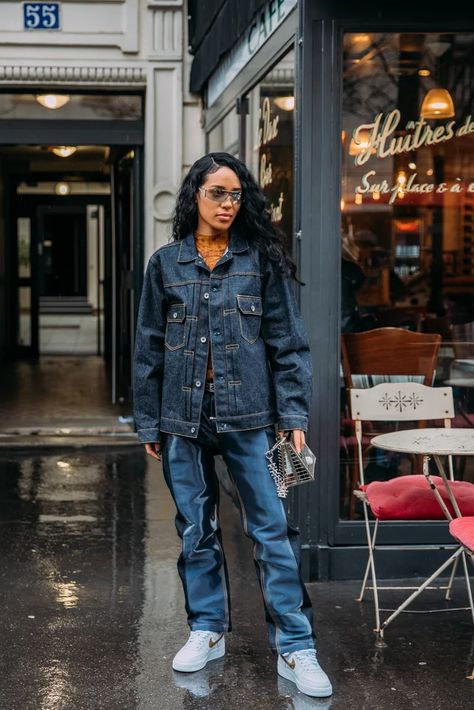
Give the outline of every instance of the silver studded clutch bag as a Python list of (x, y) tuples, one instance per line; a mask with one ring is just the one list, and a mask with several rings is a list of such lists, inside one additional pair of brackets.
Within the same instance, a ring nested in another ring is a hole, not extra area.
[(287, 496), (288, 488), (314, 480), (316, 457), (315, 455), (306, 444), (300, 453), (297, 452), (292, 443), (290, 438), (284, 437), (280, 437), (272, 448), (266, 452), (266, 456), (270, 473), (275, 483), (278, 496), (284, 498)]

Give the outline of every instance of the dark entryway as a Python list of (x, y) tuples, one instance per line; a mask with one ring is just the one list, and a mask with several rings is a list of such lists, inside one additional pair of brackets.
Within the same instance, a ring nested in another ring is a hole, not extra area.
[(40, 243), (42, 247), (40, 254), (40, 277), (39, 292), (40, 298), (47, 297), (87, 297), (87, 249), (86, 226), (86, 207), (70, 207), (48, 206), (39, 208), (39, 217), (38, 226)]
[(40, 86), (34, 91), (13, 88), (0, 92), (0, 169), (0, 320), (4, 326), (0, 336), (0, 360), (13, 362), (22, 358), (34, 362), (45, 356), (94, 356), (102, 359), (107, 376), (111, 403), (131, 404), (131, 358), (135, 319), (143, 273), (143, 145), (144, 139), (143, 96), (139, 91), (126, 90), (101, 92), (65, 89), (56, 93), (58, 103), (54, 112), (39, 101)]

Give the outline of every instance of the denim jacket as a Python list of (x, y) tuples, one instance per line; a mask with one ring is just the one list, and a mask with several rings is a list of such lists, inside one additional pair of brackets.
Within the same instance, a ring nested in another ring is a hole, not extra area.
[(311, 361), (307, 334), (296, 303), (290, 280), (281, 274), (276, 264), (248, 245), (244, 238), (232, 231), (228, 249), (211, 272), (197, 251), (193, 235), (163, 246), (152, 255), (147, 266), (139, 308), (134, 355), (134, 418), (139, 440), (143, 442), (159, 442), (160, 431), (197, 438), (203, 398), (209, 347), (211, 351), (215, 388), (215, 422), (218, 433), (259, 428), (274, 424), (282, 431), (297, 428), (306, 430), (311, 392)]

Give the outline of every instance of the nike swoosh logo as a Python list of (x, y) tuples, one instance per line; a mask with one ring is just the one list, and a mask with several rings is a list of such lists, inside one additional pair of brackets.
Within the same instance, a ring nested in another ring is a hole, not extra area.
[(217, 645), (224, 635), (224, 633), (222, 633), (214, 642), (211, 637), (209, 640), (209, 647), (212, 648)]
[(296, 665), (296, 663), (294, 659), (291, 660), (291, 662), (287, 661), (285, 657), (283, 655), (281, 656), (285, 663), (292, 669), (294, 669)]

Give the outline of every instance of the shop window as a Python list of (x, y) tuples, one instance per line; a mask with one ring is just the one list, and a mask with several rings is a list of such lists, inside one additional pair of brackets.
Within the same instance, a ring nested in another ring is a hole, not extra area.
[(247, 122), (246, 153), (246, 161), (267, 198), (272, 217), (272, 221), (280, 227), (285, 236), (287, 249), (292, 252), (293, 218), (294, 152), (294, 110), (295, 106), (294, 85), (294, 69), (295, 55), (292, 49), (278, 63), (248, 94), (249, 104), (249, 114)]
[[(453, 385), (457, 406), (455, 426), (474, 427), (474, 103), (472, 89), (474, 34), (390, 33), (347, 33), (344, 40), (343, 81), (341, 210), (342, 214), (342, 332), (364, 331), (379, 327), (394, 326), (421, 332), (440, 332), (442, 339), (434, 386)], [(341, 445), (341, 517), (355, 519), (361, 516), (352, 497), (354, 461)], [(410, 471), (410, 462), (401, 457), (367, 457), (367, 481), (388, 478)], [(341, 442), (347, 442), (347, 402), (341, 377), (342, 412), (345, 423), (341, 428)], [(458, 465), (456, 476), (474, 481), (474, 473)]]
[(208, 148), (209, 152), (227, 152), (239, 158), (239, 119), (235, 107), (208, 133)]

